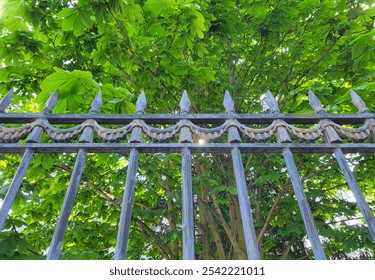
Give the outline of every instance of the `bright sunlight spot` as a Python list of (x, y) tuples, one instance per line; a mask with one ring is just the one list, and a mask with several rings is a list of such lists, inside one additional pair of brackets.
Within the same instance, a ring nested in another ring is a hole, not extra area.
[(124, 158), (123, 157), (121, 158), (120, 159), (118, 163), (119, 168), (123, 168), (127, 166), (128, 165), (128, 161)]
[(199, 139), (198, 142), (199, 145), (204, 145), (206, 142), (206, 140), (204, 139)]

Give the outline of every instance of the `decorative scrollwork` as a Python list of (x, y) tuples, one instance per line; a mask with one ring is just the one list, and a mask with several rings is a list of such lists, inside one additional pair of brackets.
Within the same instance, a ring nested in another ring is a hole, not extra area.
[(368, 138), (371, 134), (371, 125), (370, 127), (371, 121), (367, 120), (363, 126), (358, 128), (350, 128), (344, 127), (333, 122), (331, 122), (334, 128), (340, 136), (341, 137), (350, 141), (355, 142), (361, 142)]
[(101, 126), (95, 121), (90, 120), (92, 121), (91, 127), (92, 126), (93, 127), (99, 138), (103, 140), (105, 142), (118, 142), (121, 140), (125, 139), (128, 133), (130, 133), (134, 126), (134, 122), (131, 123), (125, 126), (120, 128), (112, 129), (105, 128)]
[(276, 125), (275, 125), (277, 121), (272, 122), (270, 125), (264, 128), (257, 129), (248, 127), (236, 121), (236, 125), (242, 133), (244, 135), (250, 139), (250, 141), (257, 142), (261, 142), (269, 139), (274, 133), (276, 129)]
[(15, 128), (8, 128), (1, 126), (0, 127), (0, 143), (16, 143), (20, 141), (21, 139), (25, 139), (27, 136), (32, 130), (36, 125), (36, 124), (40, 122), (36, 121), (35, 121), (34, 122), (21, 127)]
[(40, 119), (21, 127), (15, 128), (7, 128), (0, 125), (0, 143), (16, 143), (22, 139), (26, 138), (34, 128), (39, 127), (43, 128), (49, 139), (54, 142), (69, 142), (75, 139), (82, 133), (85, 128), (92, 128), (98, 138), (105, 142), (118, 142), (125, 139), (130, 132), (136, 127), (141, 128), (144, 134), (152, 140), (156, 142), (162, 142), (170, 140), (178, 134), (183, 127), (187, 127), (195, 138), (204, 139), (208, 142), (213, 142), (218, 140), (228, 131), (229, 127), (234, 127), (252, 142), (262, 142), (266, 141), (276, 134), (278, 127), (284, 127), (293, 139), (305, 142), (313, 142), (322, 137), (327, 128), (332, 127), (337, 133), (342, 138), (352, 142), (360, 142), (366, 140), (375, 129), (375, 121), (369, 118), (362, 127), (356, 128), (350, 128), (342, 126), (330, 120), (322, 120), (314, 128), (299, 128), (289, 124), (284, 121), (279, 119), (274, 121), (266, 127), (262, 128), (255, 128), (249, 127), (239, 122), (235, 119), (228, 119), (220, 126), (213, 128), (204, 128), (194, 124), (191, 120), (182, 119), (173, 126), (166, 128), (156, 128), (147, 124), (142, 120), (136, 119), (127, 125), (122, 127), (113, 129), (103, 127), (94, 120), (89, 119), (78, 125), (71, 128), (63, 129), (52, 126), (47, 119)]
[(208, 142), (212, 142), (217, 140), (222, 137), (222, 136), (227, 130), (229, 126), (228, 123), (230, 121), (226, 121), (225, 123), (215, 128), (203, 128), (196, 125), (190, 122), (189, 121), (190, 125), (189, 127), (194, 136), (198, 137), (200, 139), (204, 139)]
[(182, 121), (180, 121), (176, 124), (171, 127), (162, 129), (152, 127), (146, 124), (144, 121), (136, 120), (135, 122), (141, 127), (144, 133), (154, 141), (159, 142), (166, 141), (169, 139), (173, 138), (179, 131), (183, 125)]
[(320, 123), (318, 123), (315, 127), (311, 128), (301, 128), (295, 127), (284, 122), (287, 130), (292, 136), (295, 139), (297, 139), (303, 142), (313, 142), (322, 137), (323, 135), (323, 131)]
[(53, 141), (54, 142), (59, 142), (57, 143), (64, 142), (69, 142), (72, 140), (76, 139), (86, 126), (89, 121), (86, 121), (83, 123), (74, 127), (66, 129), (59, 129), (54, 127), (46, 120), (42, 120), (41, 124), (49, 139)]

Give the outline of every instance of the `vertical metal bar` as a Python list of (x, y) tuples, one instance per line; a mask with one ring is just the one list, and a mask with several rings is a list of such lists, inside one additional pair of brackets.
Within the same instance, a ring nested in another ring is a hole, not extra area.
[[(343, 153), (341, 148), (335, 148), (335, 157), (338, 162), (340, 167), (343, 172), (348, 184), (348, 185), (352, 192), (356, 200), (358, 206), (368, 226), (368, 228), (373, 239), (375, 242), (375, 220), (371, 210), (364, 197), (352, 172), (349, 167), (346, 159)], [(366, 113), (371, 111), (366, 105), (364, 101), (352, 90), (350, 90), (351, 97), (352, 99), (352, 103), (356, 106), (360, 113)], [(373, 137), (374, 137), (373, 129), (372, 131)]]
[(182, 151), (182, 215), (183, 245), (183, 260), (195, 260), (194, 243), (194, 235), (193, 206), (192, 183), (191, 158), (191, 153), (189, 148), (185, 147)]
[(82, 173), (86, 159), (87, 155), (86, 150), (80, 149), (77, 156), (73, 170), (71, 175), (69, 184), (64, 200), (59, 217), (50, 246), (47, 257), (47, 260), (55, 260), (59, 258), (60, 253), (63, 240), (64, 236), (67, 226), (69, 218), (73, 205), (76, 196)]
[[(244, 235), (246, 246), (247, 255), (248, 259), (253, 260), (259, 260), (260, 256), (255, 229), (251, 211), (250, 199), (248, 193), (247, 187), (241, 154), (240, 150), (236, 147), (231, 150), (233, 166), (238, 193), (238, 196)], [(233, 114), (235, 110), (234, 107), (234, 102), (229, 92), (225, 91), (223, 104), (228, 114)], [(236, 127), (228, 127), (228, 143), (240, 143), (241, 139)]]
[(352, 192), (354, 196), (358, 206), (368, 226), (368, 229), (374, 241), (375, 241), (375, 220), (372, 214), (372, 212), (363, 195), (353, 174), (349, 167), (345, 157), (341, 149), (342, 148), (335, 148), (335, 157), (347, 181), (348, 185)]
[(310, 240), (315, 259), (320, 260), (325, 260), (326, 258), (313, 218), (306, 196), (304, 192), (300, 178), (292, 153), (289, 148), (284, 148), (283, 154), (292, 183), (293, 187), (297, 200), (303, 220), (309, 239)]
[(4, 112), (5, 110), (12, 100), (15, 90), (13, 87), (0, 101), (0, 113)]
[(244, 170), (240, 150), (237, 148), (233, 148), (231, 152), (235, 177), (238, 193), (239, 204), (240, 208), (245, 240), (248, 259), (253, 260), (259, 260), (260, 258), (259, 250), (251, 210), (250, 201), (247, 189)]
[[(26, 150), (14, 176), (10, 186), (2, 203), (0, 210), (0, 233), (2, 230), (5, 222), (10, 209), (22, 182), (31, 160), (34, 152), (30, 149), (26, 149)], [(14, 93), (14, 89), (11, 89), (0, 101), (0, 112), (4, 112), (6, 108), (12, 100)]]
[[(22, 183), (27, 170), (34, 153), (31, 149), (27, 148), (24, 153), (23, 157), (15, 174), (10, 186), (4, 199), (2, 205), (0, 209), (0, 233), (2, 230), (5, 222), (10, 209), (13, 203), (17, 193)], [(45, 106), (43, 110), (43, 117), (51, 113), (54, 106), (56, 105), (58, 97), (58, 91), (55, 91), (50, 97), (47, 101)], [(39, 127), (34, 127), (29, 136), (27, 142), (40, 142), (44, 130)], [(14, 93), (14, 88), (0, 101), (0, 112), (3, 112), (10, 103)]]
[[(182, 158), (182, 220), (183, 242), (183, 260), (195, 260), (194, 237), (194, 223), (193, 200), (192, 187), (191, 152), (189, 148), (186, 147), (182, 149), (181, 160)], [(186, 90), (184, 90), (180, 103), (181, 113), (184, 114), (188, 114), (190, 109), (190, 100)], [(180, 136), (179, 143), (191, 143), (192, 141), (190, 130), (189, 126), (183, 126), (180, 131)]]
[(122, 206), (117, 238), (114, 260), (122, 260), (126, 258), (127, 248), (132, 212), (132, 205), (134, 200), (134, 196), (136, 179), (136, 175), (138, 164), (139, 153), (137, 149), (133, 148), (130, 153), (126, 178), (125, 189), (123, 198), (122, 202)]
[[(126, 178), (124, 194), (122, 202), (122, 207), (120, 217), (120, 221), (119, 225), (114, 258), (116, 260), (121, 260), (126, 259), (127, 247), (129, 236), (130, 227), (132, 212), (132, 207), (134, 199), (135, 188), (136, 178), (136, 173), (138, 168), (139, 152), (137, 149), (133, 148), (130, 153)], [(136, 115), (142, 115), (147, 104), (145, 95), (143, 91), (142, 91), (136, 103)], [(130, 141), (134, 143), (138, 143), (142, 142), (142, 129), (138, 127), (133, 129)]]
[[(47, 256), (47, 260), (55, 260), (59, 258), (63, 240), (64, 236), (66, 230), (73, 205), (77, 192), (82, 174), (85, 162), (87, 157), (87, 153), (85, 149), (80, 149), (78, 152), (74, 167), (70, 179), (69, 185), (65, 195), (63, 204), (61, 209), (60, 214), (54, 233)], [(100, 108), (102, 104), (102, 94), (100, 90), (92, 102), (90, 112), (90, 114), (98, 114)], [(79, 141), (81, 143), (85, 142), (87, 143), (92, 142), (93, 136), (93, 128), (87, 126), (83, 131)]]
[(16, 196), (17, 192), (18, 192), (24, 177), (29, 165), (34, 153), (31, 149), (27, 148), (18, 167), (10, 186), (2, 203), (2, 205), (0, 209), (0, 232), (2, 231), (4, 223), (5, 223), (7, 216)]

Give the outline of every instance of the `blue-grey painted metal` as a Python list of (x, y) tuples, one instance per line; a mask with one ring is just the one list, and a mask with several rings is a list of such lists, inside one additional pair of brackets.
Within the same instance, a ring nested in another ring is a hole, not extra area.
[[(324, 259), (326, 258), (313, 218), (300, 178), (294, 159), (293, 155), (289, 147), (286, 147), (283, 151), (283, 155), (286, 163), (296, 197), (304, 223), (313, 251), (315, 259)], [(279, 126), (277, 129), (277, 143), (288, 143), (292, 142), (284, 126)], [(278, 104), (276, 100), (269, 91), (266, 94), (266, 102), (268, 106), (271, 113), (278, 113), (279, 111)], [(309, 94), (310, 98), (310, 103), (314, 108), (314, 110), (318, 113), (324, 112), (320, 102), (310, 90)]]
[[(294, 159), (293, 155), (289, 147), (287, 147), (283, 150), (283, 154), (287, 167), (300, 210), (304, 223), (313, 251), (315, 259), (326, 259), (326, 258), (313, 218), (300, 178)], [(268, 106), (271, 113), (278, 113), (279, 111), (278, 104), (276, 100), (269, 91), (266, 94), (266, 102)], [(292, 142), (285, 128), (279, 126), (277, 129), (277, 137), (278, 143), (287, 143)], [(320, 102), (313, 93), (309, 90), (310, 102), (314, 109), (317, 113), (324, 112)]]
[(192, 182), (191, 159), (191, 154), (190, 149), (186, 147), (182, 149), (182, 221), (183, 243), (183, 260), (195, 260), (194, 245), (194, 220), (193, 205)]
[(86, 149), (89, 153), (129, 153), (133, 148), (137, 148), (141, 153), (180, 153), (184, 147), (189, 147), (192, 153), (230, 153), (233, 147), (238, 147), (242, 153), (281, 153), (287, 146), (294, 153), (333, 153), (337, 147), (340, 147), (344, 153), (360, 153), (371, 154), (375, 153), (375, 144), (369, 143), (359, 144), (347, 144), (325, 143), (313, 145), (309, 143), (219, 143), (207, 143), (203, 145), (198, 143), (72, 143), (68, 145), (65, 143), (22, 143), (18, 144), (12, 143), (0, 145), (0, 153), (12, 154), (24, 152), (29, 148), (38, 153), (77, 153), (82, 148)]
[(246, 248), (248, 259), (253, 260), (259, 260), (260, 256), (259, 251), (255, 229), (251, 211), (250, 199), (248, 193), (244, 170), (240, 150), (237, 148), (233, 148), (231, 152), (232, 159), (235, 178), (237, 187), (239, 203), (240, 208), (245, 240), (246, 244)]
[[(8, 214), (10, 210), (23, 181), (25, 175), (30, 163), (34, 153), (33, 149), (27, 148), (25, 151), (20, 163), (14, 176), (10, 186), (5, 196), (0, 209), (0, 232), (1, 232), (5, 223)], [(58, 91), (55, 91), (47, 101), (43, 111), (42, 117), (45, 117), (52, 112), (53, 107), (56, 105), (58, 96)], [(33, 143), (40, 142), (44, 130), (39, 127), (35, 127), (31, 132), (29, 138), (26, 142)], [(0, 102), (0, 107), (1, 111), (4, 111), (6, 107), (10, 104), (15, 90), (11, 90)]]
[(360, 97), (354, 90), (350, 90), (351, 97), (352, 103), (356, 106), (360, 113), (369, 113), (370, 111), (370, 110), (366, 105), (365, 103)]
[(323, 108), (322, 104), (318, 98), (316, 96), (311, 90), (308, 91), (309, 97), (309, 102), (312, 108), (314, 109), (315, 113), (320, 114), (325, 113), (325, 109)]
[[(366, 201), (350, 168), (345, 157), (341, 148), (337, 147), (334, 151), (335, 157), (339, 165), (354, 196), (358, 206), (366, 222), (371, 235), (375, 242), (375, 220), (372, 211)], [(350, 90), (351, 97), (352, 99), (352, 103), (356, 106), (360, 113), (368, 113), (369, 109), (366, 105), (364, 101), (352, 90)], [(342, 142), (341, 139), (335, 130), (331, 126), (326, 126), (324, 130), (325, 134), (326, 141), (329, 143), (336, 142)], [(310, 103), (313, 107), (315, 112), (318, 113), (324, 112), (322, 105), (316, 96), (309, 90)]]
[[(130, 228), (132, 213), (132, 207), (134, 198), (137, 168), (138, 170), (139, 152), (137, 148), (131, 149), (128, 164), (126, 178), (124, 194), (122, 202), (122, 207), (120, 217), (120, 221), (119, 225), (114, 258), (116, 260), (121, 260), (126, 259), (128, 241), (129, 237)], [(144, 92), (142, 91), (137, 101), (136, 106), (136, 115), (141, 116), (144, 112), (145, 108), (147, 104)], [(142, 143), (142, 133), (141, 128), (137, 127), (133, 129), (131, 137), (130, 142), (135, 143)]]
[(49, 260), (56, 260), (59, 258), (63, 240), (68, 223), (69, 218), (73, 205), (77, 192), (87, 155), (86, 151), (84, 149), (80, 149), (77, 156), (73, 170), (71, 175), (69, 184), (64, 200), (63, 204), (61, 209), (59, 218), (55, 228), (54, 234), (49, 248), (47, 258)]
[(130, 153), (126, 178), (124, 195), (122, 202), (122, 208), (120, 218), (120, 222), (118, 230), (114, 260), (121, 260), (126, 259), (127, 247), (129, 236), (130, 227), (132, 212), (132, 207), (134, 199), (135, 186), (136, 180), (136, 174), (138, 166), (138, 161), (139, 153), (137, 149), (132, 149)]
[[(259, 249), (253, 220), (252, 215), (250, 202), (242, 159), (241, 152), (237, 146), (231, 149), (232, 162), (235, 178), (237, 189), (242, 222), (246, 247), (247, 256), (249, 260), (259, 260), (260, 258)], [(229, 92), (225, 91), (224, 99), (223, 104), (226, 110), (226, 113), (230, 114), (230, 115), (234, 113), (234, 102)], [(230, 127), (228, 131), (228, 143), (240, 143), (241, 139), (236, 127)]]
[(0, 113), (3, 113), (8, 106), (11, 102), (15, 91), (16, 90), (12, 89), (0, 100)]
[(33, 152), (32, 150), (28, 148), (25, 152), (20, 163), (14, 176), (10, 186), (2, 203), (0, 210), (0, 231), (2, 231), (5, 222), (10, 209), (12, 205), (20, 187), (22, 183), (27, 170), (31, 160), (33, 156)]
[[(59, 216), (48, 252), (47, 257), (48, 260), (55, 260), (59, 258), (64, 237), (65, 233), (76, 196), (81, 178), (85, 162), (87, 157), (87, 153), (85, 149), (80, 149), (77, 156), (70, 179), (70, 180)], [(91, 105), (90, 114), (98, 114), (102, 103), (102, 94), (100, 90), (94, 99)], [(84, 130), (80, 139), (80, 143), (91, 143), (93, 137), (92, 128), (87, 126)]]
[(368, 229), (374, 241), (375, 241), (375, 220), (373, 214), (372, 216), (372, 211), (367, 203), (353, 174), (341, 149), (337, 148), (335, 151), (335, 157), (340, 167), (343, 172), (348, 184), (348, 185), (352, 192), (354, 196), (358, 206), (363, 216), (366, 223), (367, 223)]
[(322, 260), (326, 259), (325, 253), (320, 240), (318, 232), (316, 228), (309, 204), (306, 197), (305, 193), (303, 189), (299, 174), (292, 154), (289, 148), (284, 148), (283, 154), (287, 167), (292, 183), (292, 184), (296, 197), (300, 210), (307, 233), (310, 241), (314, 256), (316, 260)]
[[(183, 259), (190, 260), (195, 258), (194, 203), (192, 179), (192, 153), (231, 153), (248, 258), (255, 259), (260, 258), (241, 153), (283, 153), (286, 164), (315, 259), (322, 259), (326, 258), (301, 181), (292, 152), (305, 153), (334, 153), (367, 224), (372, 237), (375, 241), (375, 222), (374, 217), (347, 163), (344, 153), (352, 152), (375, 153), (375, 144), (364, 142), (368, 136), (375, 138), (375, 114), (370, 112), (363, 100), (351, 90), (352, 102), (359, 109), (360, 114), (326, 114), (322, 104), (313, 92), (309, 91), (310, 104), (314, 109), (315, 114), (281, 114), (276, 100), (268, 90), (265, 96), (269, 114), (235, 114), (234, 101), (227, 90), (224, 99), (225, 114), (190, 114), (190, 102), (188, 94), (184, 91), (180, 104), (181, 114), (145, 114), (146, 99), (143, 91), (138, 98), (135, 115), (99, 115), (102, 98), (100, 93), (95, 97), (89, 114), (52, 114), (52, 109), (57, 101), (57, 90), (48, 100), (42, 113), (3, 113), (11, 101), (15, 90), (12, 90), (0, 100), (0, 123), (33, 123), (17, 130), (0, 126), (0, 153), (25, 153), (20, 163), (0, 208), (0, 229), (1, 231), (32, 159), (34, 153), (65, 152), (78, 152), (76, 160), (49, 250), (47, 259), (59, 259), (61, 247), (82, 174), (88, 152), (101, 153), (105, 152), (120, 153), (130, 152), (115, 252), (115, 259), (126, 259), (139, 157), (139, 153), (181, 153), (182, 183), (182, 213)], [(79, 143), (40, 143), (43, 134), (46, 130), (51, 141), (69, 141), (75, 138), (65, 131), (53, 128), (52, 124), (75, 124), (81, 124), (75, 128), (75, 137), (81, 133)], [(228, 136), (228, 143), (209, 143), (202, 145), (195, 143), (196, 137), (206, 137), (211, 141), (216, 141), (226, 132)], [(289, 135), (303, 140), (314, 141), (324, 134), (327, 143), (322, 144), (316, 143), (309, 144), (293, 143)], [(300, 129), (290, 125), (293, 124), (318, 123), (316, 132)], [(131, 124), (118, 130), (99, 129), (101, 123), (110, 124)], [(178, 126), (170, 129), (155, 129), (148, 124), (174, 124), (178, 122)], [(247, 127), (248, 123), (269, 125), (267, 129), (258, 130)], [(351, 130), (338, 124), (358, 124), (365, 122), (363, 127)], [(276, 135), (277, 143), (255, 143), (251, 141), (267, 141), (272, 134)], [(196, 124), (220, 124), (220, 127), (207, 129), (199, 127)], [(157, 143), (174, 137), (179, 134), (179, 143)], [(105, 141), (122, 141), (130, 131), (129, 143), (105, 143)], [(142, 143), (142, 133), (144, 133), (156, 143)], [(341, 143), (341, 137), (350, 140), (363, 141), (363, 143)], [(91, 143), (95, 134), (104, 141), (99, 143)], [(240, 133), (248, 137), (250, 143), (242, 143)], [(16, 143), (25, 136), (30, 133), (26, 143)], [(54, 138), (53, 129), (60, 138)]]
[[(335, 156), (340, 166), (340, 167), (344, 174), (350, 188), (355, 198), (359, 208), (368, 226), (368, 228), (373, 239), (375, 242), (375, 220), (371, 210), (364, 197), (352, 172), (342, 151), (341, 147), (335, 149)], [(360, 113), (366, 113), (370, 112), (369, 108), (367, 107), (365, 103), (360, 97), (357, 93), (350, 89), (351, 99), (352, 97), (352, 102), (357, 108)]]
[[(194, 239), (194, 220), (193, 203), (192, 180), (192, 175), (191, 152), (188, 147), (184, 147), (181, 152), (182, 184), (182, 224), (183, 246), (183, 260), (195, 260)], [(191, 103), (187, 91), (185, 90), (182, 95), (180, 103), (181, 112), (184, 116), (189, 113)], [(191, 143), (192, 141), (191, 135), (189, 127), (185, 126), (180, 129), (180, 136), (179, 143)]]

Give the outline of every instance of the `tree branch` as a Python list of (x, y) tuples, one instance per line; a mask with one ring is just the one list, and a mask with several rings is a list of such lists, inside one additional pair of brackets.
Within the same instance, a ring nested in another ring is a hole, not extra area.
[(159, 236), (149, 227), (142, 221), (138, 218), (136, 218), (137, 223), (144, 229), (145, 233), (146, 233), (155, 240), (155, 243), (154, 244), (160, 249), (159, 251), (168, 259), (173, 259), (174, 257), (173, 253), (172, 252)]
[(120, 70), (132, 85), (134, 88), (140, 95), (141, 91), (134, 81), (135, 80), (132, 80), (130, 76), (121, 65), (117, 64), (113, 66), (117, 67), (116, 68)]
[(293, 244), (296, 240), (297, 239), (295, 235), (293, 236), (292, 236), (287, 245), (281, 257), (279, 258), (282, 260), (286, 260), (290, 252), (291, 248)]

